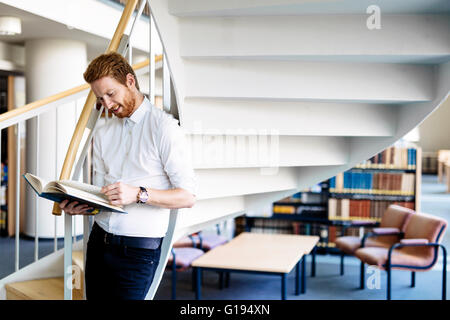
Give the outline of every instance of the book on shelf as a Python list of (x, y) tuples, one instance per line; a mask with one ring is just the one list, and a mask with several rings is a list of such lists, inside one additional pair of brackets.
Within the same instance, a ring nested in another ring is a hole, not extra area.
[(355, 166), (356, 168), (371, 169), (397, 169), (414, 170), (416, 167), (417, 158), (416, 160), (417, 151), (415, 148), (401, 147), (397, 147), (393, 146), (386, 149), (362, 163)]
[(364, 220), (377, 222), (381, 221), (382, 215), (390, 204), (397, 204), (412, 209), (415, 207), (415, 203), (408, 201), (363, 200), (343, 199), (329, 198), (328, 205), (328, 220)]
[(372, 172), (361, 172), (350, 170), (345, 172), (341, 173), (330, 179), (330, 193), (337, 193), (362, 194), (387, 195), (413, 196), (415, 193), (415, 174), (413, 173)]
[(295, 214), (296, 212), (296, 208), (295, 206), (285, 205), (273, 205), (273, 213), (280, 214)]
[(81, 204), (86, 204), (94, 208), (89, 212), (93, 215), (98, 213), (100, 209), (121, 213), (127, 213), (121, 207), (110, 204), (108, 198), (100, 192), (101, 188), (99, 187), (80, 182), (67, 180), (48, 181), (27, 172), (23, 177), (37, 194), (40, 197), (59, 203), (66, 199), (70, 201), (77, 201)]

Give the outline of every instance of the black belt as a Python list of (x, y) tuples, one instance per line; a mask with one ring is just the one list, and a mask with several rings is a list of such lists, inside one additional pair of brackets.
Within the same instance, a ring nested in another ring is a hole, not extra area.
[(95, 233), (94, 237), (103, 240), (103, 243), (109, 245), (127, 246), (129, 247), (151, 249), (155, 249), (159, 248), (163, 238), (139, 237), (135, 237), (116, 235), (109, 233), (105, 231), (99, 226), (95, 222), (91, 233)]

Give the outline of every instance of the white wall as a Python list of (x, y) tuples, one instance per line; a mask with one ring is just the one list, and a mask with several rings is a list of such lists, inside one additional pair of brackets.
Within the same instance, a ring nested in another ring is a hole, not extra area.
[(435, 152), (440, 149), (450, 149), (450, 98), (446, 98), (448, 99), (435, 111), (419, 126), (420, 138), (419, 144), (424, 152)]
[[(27, 99), (29, 103), (69, 89), (84, 83), (82, 75), (86, 68), (86, 43), (65, 39), (35, 39), (26, 41), (26, 65)], [(38, 119), (34, 118), (27, 121), (27, 171), (49, 180), (58, 179), (61, 171), (63, 162), (77, 121), (78, 110), (76, 101), (62, 105), (56, 110), (40, 115)], [(54, 220), (57, 220), (57, 235), (61, 237), (64, 233), (63, 216), (56, 218), (50, 214), (54, 203), (43, 199), (38, 199), (38, 211), (39, 216), (38, 223), (40, 238), (52, 238), (54, 234)], [(35, 195), (30, 191), (27, 195), (27, 215), (25, 233), (30, 236), (34, 236), (35, 230)], [(81, 217), (76, 217), (75, 222), (77, 233), (81, 233), (83, 224)], [(39, 142), (36, 134), (37, 126), (39, 120)]]
[[(110, 39), (114, 33), (122, 13), (116, 6), (112, 6), (96, 0), (41, 0), (37, 1), (23, 0), (2, 0), (1, 2), (5, 4), (28, 12), (62, 24), (106, 39)], [(149, 33), (148, 20), (140, 19), (133, 32), (133, 46), (141, 50), (148, 52), (150, 40)], [(159, 45), (156, 32), (152, 37), (152, 42), (157, 45), (156, 51), (158, 54), (162, 52), (162, 46)], [(129, 23), (125, 31), (128, 35), (132, 23)]]
[(25, 63), (25, 50), (23, 46), (9, 44), (4, 42), (0, 42), (0, 70), (9, 71), (23, 71)]

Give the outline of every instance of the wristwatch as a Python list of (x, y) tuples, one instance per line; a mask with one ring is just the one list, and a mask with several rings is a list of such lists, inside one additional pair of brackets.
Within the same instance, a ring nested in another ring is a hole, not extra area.
[(144, 187), (140, 186), (140, 191), (138, 192), (137, 199), (137, 203), (146, 203), (149, 197), (147, 189)]

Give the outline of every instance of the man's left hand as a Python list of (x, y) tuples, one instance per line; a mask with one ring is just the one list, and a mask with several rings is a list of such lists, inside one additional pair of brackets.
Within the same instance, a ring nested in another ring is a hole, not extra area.
[(132, 203), (136, 203), (138, 193), (141, 188), (128, 185), (122, 182), (116, 182), (116, 183), (102, 187), (101, 192), (106, 195), (112, 205), (122, 206), (127, 205)]

